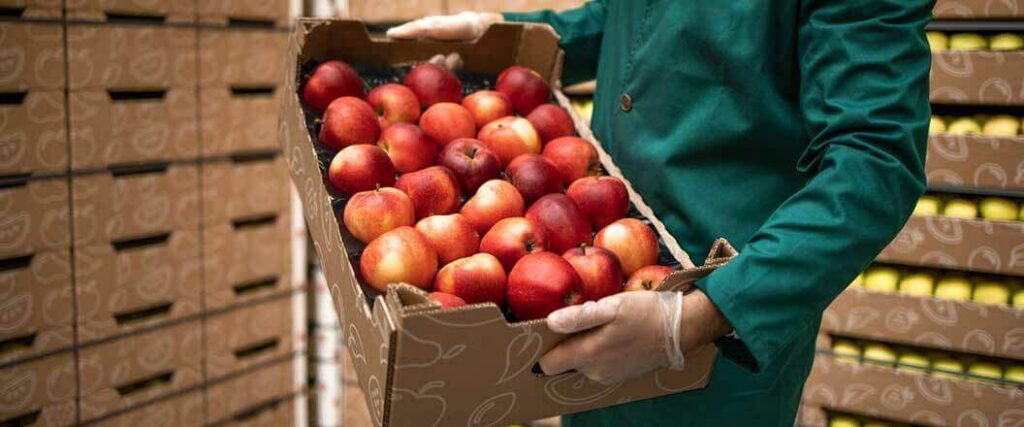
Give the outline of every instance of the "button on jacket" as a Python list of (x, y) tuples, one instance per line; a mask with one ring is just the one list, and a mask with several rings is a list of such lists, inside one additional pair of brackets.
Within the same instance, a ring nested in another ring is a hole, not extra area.
[(598, 79), (592, 130), (681, 245), (696, 259), (702, 258), (716, 237), (725, 237), (740, 249), (739, 257), (698, 283), (735, 329), (739, 339), (719, 339), (720, 354), (706, 389), (635, 402), (566, 417), (566, 426), (687, 425), (792, 425), (804, 382), (813, 361), (814, 343), (823, 310), (895, 235), (907, 219), (925, 185), (923, 168), (929, 110), (928, 91), (929, 50), (922, 30), (931, 17), (932, 0), (823, 1), (819, 0), (703, 1), (604, 0), (561, 13), (543, 12), (505, 15), (507, 20), (549, 23), (559, 33), (565, 54), (564, 82)]

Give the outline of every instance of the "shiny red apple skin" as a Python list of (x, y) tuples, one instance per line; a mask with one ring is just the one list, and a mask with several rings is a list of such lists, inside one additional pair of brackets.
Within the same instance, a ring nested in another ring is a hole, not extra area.
[(389, 83), (372, 88), (365, 98), (378, 116), (382, 129), (393, 123), (417, 123), (421, 112), (420, 104), (415, 94), (408, 87), (395, 83)]
[(415, 228), (406, 226), (397, 228), (381, 235), (366, 246), (360, 257), (360, 271), (363, 278), (370, 286), (381, 292), (386, 292), (388, 284), (404, 282), (422, 289), (430, 289), (438, 267), (436, 254), (425, 238)]
[(334, 150), (340, 150), (350, 145), (363, 144), (373, 144), (377, 142), (380, 134), (379, 122), (372, 108), (363, 100), (352, 97), (342, 97), (333, 101), (327, 108), (322, 118), (321, 129), (318, 140), (321, 145)]
[(543, 77), (533, 70), (526, 67), (516, 65), (508, 68), (501, 72), (496, 81), (496, 89), (508, 96), (516, 112), (521, 115), (526, 116), (536, 107), (548, 102), (550, 95), (550, 87)]
[(571, 117), (566, 110), (559, 106), (554, 104), (543, 104), (535, 108), (526, 116), (527, 120), (531, 123), (543, 142), (546, 143), (560, 137), (573, 136), (576, 134), (576, 129)]
[(372, 190), (379, 187), (389, 187), (395, 184), (395, 171), (390, 159), (385, 152), (375, 145), (358, 144), (346, 147), (337, 153), (330, 163), (328, 174), (328, 179), (333, 188), (343, 193), (350, 195), (360, 192)]
[(479, 90), (462, 99), (462, 106), (466, 108), (474, 117), (478, 129), (490, 122), (503, 117), (515, 115), (512, 107), (511, 102), (507, 96), (501, 92), (490, 90)]
[(562, 193), (564, 186), (562, 176), (555, 164), (543, 156), (535, 154), (524, 154), (513, 159), (506, 169), (506, 176), (523, 197), (528, 206), (545, 195), (555, 193)]
[(617, 220), (627, 216), (630, 204), (628, 191), (625, 185), (620, 179), (610, 176), (589, 176), (574, 180), (567, 190), (566, 195), (571, 198), (588, 218), (594, 229), (600, 229)]
[(478, 188), (475, 194), (464, 203), (460, 211), (481, 235), (485, 234), (498, 222), (506, 218), (521, 217), (525, 211), (525, 203), (522, 197), (512, 184), (503, 180), (495, 179), (486, 182)]
[(474, 194), (484, 182), (500, 177), (502, 171), (500, 160), (497, 155), (478, 140), (469, 138), (461, 138), (452, 141), (444, 147), (438, 159), (438, 164), (447, 167), (454, 173), (460, 184), (464, 194)]
[(439, 166), (432, 166), (418, 171), (401, 175), (394, 186), (408, 194), (415, 207), (417, 220), (433, 215), (444, 215), (457, 212), (461, 201), (461, 191), (458, 183), (453, 173), (445, 167)]
[(480, 251), (495, 256), (507, 272), (513, 267), (517, 261), (528, 254), (542, 252), (548, 249), (545, 231), (542, 226), (534, 221), (521, 217), (514, 217), (500, 220), (481, 238)]
[(547, 238), (548, 246), (553, 252), (562, 253), (582, 244), (590, 245), (591, 241), (591, 227), (589, 222), (573, 201), (563, 194), (549, 194), (538, 199), (527, 211), (525, 217), (536, 222), (543, 227)]
[(413, 67), (403, 80), (404, 85), (414, 92), (423, 109), (435, 104), (443, 102), (459, 103), (462, 99), (462, 84), (455, 74), (445, 68), (429, 63), (423, 63)]
[(397, 171), (401, 173), (408, 173), (417, 171), (436, 164), (438, 149), (434, 141), (417, 126), (412, 124), (400, 122), (384, 128), (377, 145), (387, 153)]
[(458, 296), (470, 304), (490, 302), (504, 308), (506, 302), (507, 284), (507, 279), (505, 271), (499, 260), (489, 253), (478, 253), (473, 255), (455, 260), (441, 268), (436, 277), (434, 285), (435, 290), (449, 293)]
[(508, 274), (508, 305), (514, 316), (521, 321), (543, 318), (555, 310), (582, 302), (582, 285), (580, 279), (570, 263), (559, 255), (548, 252), (528, 254), (517, 262)]
[(633, 274), (629, 276), (624, 289), (626, 291), (656, 290), (659, 285), (663, 282), (666, 277), (676, 270), (669, 267), (660, 265), (649, 265), (636, 270)]
[(655, 265), (658, 261), (658, 244), (657, 237), (653, 230), (640, 220), (633, 218), (622, 218), (601, 229), (594, 238), (594, 245), (607, 249), (618, 256), (624, 274), (629, 276), (641, 268), (650, 265)]
[(471, 114), (459, 104), (443, 102), (431, 106), (421, 115), (419, 125), (438, 145), (441, 150), (451, 141), (461, 138), (473, 138), (477, 135), (475, 122)]
[(342, 61), (330, 60), (318, 65), (307, 81), (303, 89), (303, 99), (308, 106), (318, 113), (324, 112), (332, 101), (345, 96), (361, 98), (365, 96), (363, 81), (357, 72), (350, 66)]
[(617, 257), (612, 253), (602, 248), (591, 246), (581, 246), (567, 251), (562, 255), (573, 267), (580, 279), (582, 291), (582, 301), (596, 301), (602, 298), (621, 292), (623, 288), (623, 276), (620, 264)]
[(383, 188), (356, 193), (347, 201), (343, 210), (343, 223), (352, 235), (363, 243), (367, 243), (387, 232), (401, 226), (412, 226), (415, 222), (415, 216), (414, 207), (411, 200), (403, 191), (390, 187)]
[(484, 126), (477, 134), (477, 138), (497, 154), (503, 166), (507, 166), (513, 159), (523, 154), (541, 154), (542, 146), (540, 138), (529, 122), (524, 118), (512, 116), (508, 116), (493, 121)]
[(602, 172), (596, 149), (584, 139), (572, 136), (567, 136), (554, 139), (546, 144), (543, 149), (542, 155), (553, 162), (561, 173), (564, 181), (570, 183), (585, 176), (598, 175)]
[(448, 293), (435, 291), (436, 292), (431, 292), (426, 296), (430, 299), (440, 304), (441, 308), (453, 308), (467, 305), (466, 301), (459, 297)]
[(477, 253), (480, 241), (479, 235), (469, 222), (461, 214), (454, 214), (429, 216), (420, 220), (415, 224), (415, 228), (428, 240), (437, 254), (440, 265), (445, 265), (457, 259), (467, 257)]

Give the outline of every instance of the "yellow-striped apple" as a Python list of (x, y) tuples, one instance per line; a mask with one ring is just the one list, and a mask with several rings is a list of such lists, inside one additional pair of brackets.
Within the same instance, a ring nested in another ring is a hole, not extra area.
[(481, 128), (488, 123), (502, 117), (515, 115), (511, 103), (507, 96), (503, 93), (491, 90), (479, 90), (462, 99), (462, 106), (466, 108), (472, 115), (478, 128)]
[(658, 240), (652, 229), (640, 220), (632, 218), (622, 218), (601, 229), (594, 239), (594, 245), (605, 248), (617, 255), (623, 268), (624, 274), (631, 275), (642, 267), (658, 264)]
[(485, 234), (499, 221), (506, 218), (521, 217), (525, 211), (525, 203), (522, 197), (512, 184), (503, 180), (495, 179), (486, 182), (478, 188), (476, 192), (462, 207), (460, 212), (474, 227), (481, 234)]
[(596, 149), (584, 139), (572, 136), (567, 136), (554, 139), (545, 145), (542, 152), (543, 156), (553, 162), (561, 173), (565, 182), (570, 183), (585, 176), (601, 174), (601, 168)]
[(418, 126), (407, 123), (399, 122), (385, 128), (382, 133), (377, 145), (387, 153), (397, 171), (401, 173), (413, 172), (434, 165), (437, 158), (438, 147)]
[(411, 199), (415, 208), (417, 220), (433, 215), (443, 215), (457, 212), (461, 201), (461, 191), (458, 183), (453, 173), (443, 166), (432, 166), (421, 170), (401, 175), (395, 184), (395, 187), (405, 192)]
[(540, 224), (523, 217), (514, 217), (500, 220), (481, 238), (480, 251), (494, 255), (506, 270), (510, 270), (518, 260), (529, 254), (548, 250), (548, 245), (545, 231)]
[(356, 193), (347, 201), (343, 210), (343, 222), (350, 233), (360, 241), (367, 243), (375, 239), (379, 236), (400, 226), (412, 226), (415, 222), (415, 214), (412, 202), (403, 191), (390, 187), (383, 188)]
[(489, 253), (478, 253), (473, 255), (455, 260), (441, 268), (435, 279), (434, 289), (458, 296), (470, 304), (489, 302), (493, 303), (501, 307), (505, 307), (507, 278), (505, 271), (499, 260)]
[(672, 268), (660, 265), (649, 265), (639, 269), (629, 276), (625, 286), (625, 291), (631, 291), (654, 290), (663, 282), (666, 277), (674, 271)]
[(530, 122), (520, 117), (508, 116), (493, 121), (482, 127), (476, 137), (497, 154), (503, 165), (507, 165), (515, 158), (523, 154), (540, 154), (542, 147), (542, 142)]
[(406, 283), (424, 289), (430, 289), (438, 266), (437, 255), (424, 236), (413, 227), (403, 226), (383, 234), (369, 243), (363, 251), (360, 258), (360, 269), (363, 279), (376, 290), (385, 292), (389, 283)]
[(462, 215), (457, 213), (448, 215), (437, 215), (429, 216), (418, 221), (414, 227), (423, 235), (436, 251), (441, 266), (445, 265), (457, 259), (467, 257), (477, 252), (479, 247), (480, 239), (474, 228)]
[(409, 123), (414, 124), (418, 121), (421, 111), (419, 102), (415, 94), (408, 87), (394, 83), (389, 83), (373, 88), (367, 95), (367, 101), (375, 111), (378, 116), (382, 128), (395, 123)]
[(467, 305), (466, 301), (459, 297), (448, 293), (435, 291), (436, 292), (431, 292), (426, 296), (430, 299), (440, 304), (441, 307), (446, 308), (453, 308)]
[(572, 199), (588, 218), (592, 226), (596, 229), (600, 229), (617, 220), (626, 217), (629, 209), (629, 194), (624, 184), (620, 179), (609, 176), (589, 176), (574, 180), (567, 190), (566, 195)]
[(419, 125), (434, 141), (441, 148), (454, 140), (461, 138), (474, 138), (476, 134), (476, 125), (471, 114), (459, 104), (447, 102), (443, 102), (432, 105), (420, 117)]
[(333, 150), (340, 150), (350, 145), (363, 144), (372, 144), (376, 143), (380, 134), (379, 122), (371, 106), (361, 99), (353, 97), (343, 97), (335, 100), (328, 106), (323, 116), (318, 140), (321, 145)]
[(591, 246), (582, 245), (567, 251), (562, 256), (570, 263), (580, 279), (582, 294), (582, 301), (595, 301), (607, 296), (623, 291), (623, 276), (619, 262), (616, 256), (603, 248)]

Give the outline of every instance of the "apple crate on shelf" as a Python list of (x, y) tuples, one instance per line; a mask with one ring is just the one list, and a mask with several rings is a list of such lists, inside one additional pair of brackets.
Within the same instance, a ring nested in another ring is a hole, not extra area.
[(62, 352), (26, 362), (0, 368), (0, 382), (5, 388), (4, 404), (0, 406), (0, 421), (12, 425), (76, 425), (76, 414), (78, 410), (76, 395), (77, 378), (75, 368), (75, 360), (73, 352)]
[(904, 227), (891, 243), (878, 256), (877, 261), (904, 265), (952, 269), (1013, 276), (1024, 276), (1024, 257), (1020, 256), (1023, 247), (1019, 245), (1024, 239), (1024, 222), (1014, 221), (996, 221), (925, 215), (911, 217)]
[(1017, 20), (1024, 19), (1024, 1), (1018, 0), (991, 1), (987, 0), (938, 0), (933, 9), (933, 14), (936, 19), (966, 20), (1001, 19), (1008, 19)]
[(926, 159), (927, 180), (930, 185), (944, 185), (985, 190), (997, 190), (1010, 191), (1024, 198), (1024, 174), (1020, 173), (1021, 163), (1024, 158), (1024, 137), (996, 137), (973, 134), (961, 135), (946, 133), (930, 133)]
[(0, 330), (0, 342), (5, 347), (0, 356), (0, 363), (13, 361), (56, 351), (73, 346), (73, 305), (70, 251), (65, 249), (35, 253), (27, 256), (4, 260), (5, 267), (0, 273), (0, 282), (7, 285), (2, 306), (5, 327)]
[(980, 51), (948, 50), (932, 52), (932, 66), (930, 72), (930, 98), (933, 103), (1024, 106), (1024, 50), (1004, 51)]
[[(197, 1), (204, 2), (209, 0), (185, 0), (163, 1), (133, 0), (64, 0), (68, 19), (79, 21), (104, 22), (119, 20), (131, 20), (156, 23), (191, 24), (196, 21)], [(45, 1), (58, 2), (61, 0), (41, 0)]]

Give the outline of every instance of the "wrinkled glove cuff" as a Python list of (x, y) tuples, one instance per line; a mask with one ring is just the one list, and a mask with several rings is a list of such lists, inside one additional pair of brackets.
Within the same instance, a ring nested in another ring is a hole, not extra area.
[(664, 294), (660, 300), (665, 314), (662, 318), (664, 323), (664, 348), (668, 364), (667, 367), (672, 370), (682, 370), (685, 365), (685, 358), (680, 346), (680, 340), (683, 303), (683, 297), (682, 292), (671, 292)]

